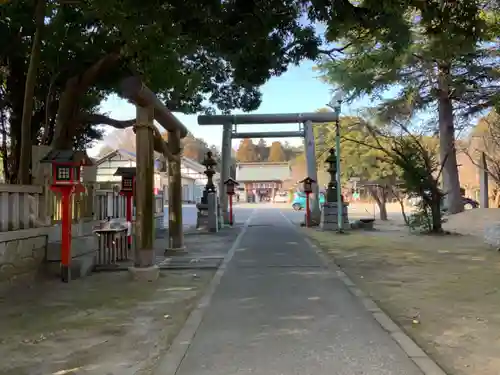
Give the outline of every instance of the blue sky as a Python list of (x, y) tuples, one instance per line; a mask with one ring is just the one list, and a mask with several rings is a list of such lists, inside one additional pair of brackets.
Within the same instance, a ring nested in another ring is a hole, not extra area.
[[(292, 67), (284, 74), (279, 77), (275, 77), (270, 80), (261, 88), (263, 95), (262, 103), (259, 109), (252, 113), (291, 113), (312, 112), (324, 107), (326, 103), (330, 101), (332, 87), (321, 82), (318, 78), (318, 72), (313, 71), (314, 62), (307, 61), (298, 66)], [(188, 129), (197, 137), (203, 138), (209, 144), (214, 144), (220, 148), (222, 132), (221, 126), (198, 126), (197, 121), (197, 116), (175, 113), (176, 117), (185, 124)], [(101, 110), (116, 119), (129, 119), (135, 117), (135, 107), (114, 95), (101, 104)], [(257, 125), (239, 126), (238, 130), (243, 132), (254, 131), (298, 130), (298, 124)], [(366, 100), (359, 100), (351, 104), (345, 104), (342, 108), (342, 114), (356, 114), (358, 109), (367, 105)], [(288, 138), (282, 140), (294, 144), (302, 144), (302, 140), (298, 138)], [(88, 152), (94, 154), (99, 151), (100, 145)], [(232, 146), (236, 148), (240, 140), (234, 140)], [(271, 142), (276, 139), (268, 138), (266, 142)], [(243, 113), (240, 111), (233, 111), (234, 114)]]

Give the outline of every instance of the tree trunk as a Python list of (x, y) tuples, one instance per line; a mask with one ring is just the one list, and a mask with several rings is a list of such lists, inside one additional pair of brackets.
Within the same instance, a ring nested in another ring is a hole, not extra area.
[(31, 123), (33, 108), (34, 94), (40, 58), (42, 38), (42, 33), (44, 26), (46, 0), (37, 0), (36, 4), (35, 15), (36, 28), (33, 40), (29, 66), (26, 78), (21, 125), (21, 144), (18, 179), (18, 184), (30, 184), (31, 146), (32, 148)]
[(369, 190), (379, 209), (379, 214), (380, 220), (384, 221), (388, 221), (388, 216), (386, 206), (386, 189), (383, 187), (371, 187)]
[(0, 111), (0, 130), (2, 138), (1, 144), (0, 146), (2, 158), (2, 162), (4, 179), (3, 178), (4, 184), (8, 182), (10, 177), (8, 161), (9, 155), (7, 143), (7, 137), (8, 139), (6, 128), (6, 115), (3, 107)]
[(66, 82), (65, 88), (60, 98), (58, 110), (55, 124), (54, 135), (51, 146), (55, 149), (71, 149), (73, 140), (70, 138), (70, 134), (71, 121), (73, 120), (80, 95), (79, 96), (78, 77), (73, 77)]
[(59, 107), (57, 113), (53, 139), (51, 144), (53, 149), (72, 149), (74, 138), (78, 129), (80, 114), (79, 100), (96, 81), (100, 75), (113, 66), (120, 60), (121, 56), (119, 52), (114, 52), (108, 54), (95, 63), (82, 74), (71, 78), (67, 81), (59, 102)]
[(18, 169), (21, 145), (21, 123), (23, 107), (24, 91), (24, 85), (26, 81), (26, 75), (24, 61), (16, 58), (9, 62), (9, 69), (10, 71), (7, 80), (6, 97), (11, 109), (8, 120), (9, 130), (9, 148), (8, 171), (9, 179), (7, 183), (15, 184), (17, 181)]
[(386, 206), (386, 202), (381, 200), (379, 204), (379, 212), (380, 220), (385, 221), (389, 220), (388, 219), (388, 216)]
[(455, 214), (464, 210), (462, 196), (460, 190), (460, 184), (456, 156), (454, 124), (453, 104), (450, 95), (449, 81), (450, 77), (450, 67), (447, 65), (440, 65), (439, 70), (438, 82), (439, 90), (438, 104), (439, 120), (440, 150), (440, 157), (443, 168), (442, 172), (443, 180), (443, 189), (447, 195), (447, 206), (449, 214)]
[(494, 203), (495, 207), (500, 208), (500, 189), (497, 189), (495, 193), (495, 200), (494, 198), (495, 202)]
[(436, 194), (433, 198), (430, 206), (431, 212), (431, 222), (430, 229), (432, 233), (442, 233), (442, 220), (441, 207), (440, 198), (439, 194)]
[(404, 200), (402, 196), (392, 187), (391, 188), (391, 192), (393, 196), (399, 204), (400, 205), (401, 211), (404, 221), (406, 225), (409, 225), (409, 221), (407, 216), (406, 214)]

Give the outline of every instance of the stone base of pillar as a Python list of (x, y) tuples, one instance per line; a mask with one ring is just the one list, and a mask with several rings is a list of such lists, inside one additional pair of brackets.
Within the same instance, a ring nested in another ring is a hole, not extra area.
[(197, 220), (196, 227), (197, 229), (201, 228), (205, 228), (208, 227), (208, 205), (206, 204), (198, 203), (196, 206), (198, 210), (197, 215)]
[[(325, 203), (322, 207), (320, 226), (322, 230), (333, 231), (338, 229), (338, 210), (337, 212), (338, 202), (331, 202), (329, 203)], [(348, 217), (348, 209), (349, 203), (343, 202), (342, 217), (342, 229), (346, 230), (350, 229), (350, 225)]]
[(175, 248), (167, 248), (164, 253), (165, 256), (178, 256), (185, 255), (188, 253), (185, 246), (181, 246), (183, 247)]
[(151, 282), (157, 280), (159, 277), (160, 270), (158, 266), (154, 265), (149, 267), (129, 267), (128, 271), (134, 281), (143, 282)]
[(218, 232), (221, 227), (222, 223), (221, 224), (220, 205), (218, 199), (215, 193), (209, 193), (207, 200), (208, 206), (207, 204), (208, 212), (208, 228), (209, 232)]

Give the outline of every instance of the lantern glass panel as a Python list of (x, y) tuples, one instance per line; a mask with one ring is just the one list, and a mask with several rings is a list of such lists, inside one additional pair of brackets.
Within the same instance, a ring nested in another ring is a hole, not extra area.
[(70, 171), (71, 167), (67, 166), (58, 166), (56, 170), (56, 179), (60, 181), (70, 181), (71, 177), (70, 175)]
[(122, 188), (124, 189), (131, 190), (133, 182), (131, 178), (123, 178), (122, 183)]

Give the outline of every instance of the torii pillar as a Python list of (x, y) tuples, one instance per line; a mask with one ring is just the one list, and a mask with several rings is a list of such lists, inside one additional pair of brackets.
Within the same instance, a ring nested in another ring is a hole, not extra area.
[(221, 154), (221, 160), (222, 158), (219, 186), (219, 196), (222, 215), (225, 224), (230, 224), (230, 219), (228, 209), (228, 196), (226, 193), (226, 185), (223, 183), (228, 180), (230, 176), (231, 163), (232, 139), (232, 123), (227, 123), (223, 125), (222, 141)]
[(181, 150), (181, 141), (179, 131), (168, 131), (168, 143), (172, 153), (179, 156), (179, 158), (175, 160), (168, 160), (168, 195), (169, 215), (168, 220), (169, 224), (168, 235), (168, 246), (165, 252), (165, 254), (185, 251), (183, 231), (182, 204), (182, 188), (181, 165), (181, 160), (180, 156)]
[[(159, 277), (159, 269), (154, 264), (155, 256), (154, 247), (154, 199), (153, 195), (154, 177), (154, 149), (170, 159), (180, 159), (171, 163), (175, 177), (169, 187), (170, 195), (181, 197), (180, 154), (180, 139), (184, 138), (188, 133), (187, 129), (171, 112), (149, 88), (145, 86), (140, 77), (133, 76), (125, 79), (121, 83), (121, 95), (133, 103), (137, 109), (136, 123), (137, 169), (136, 195), (137, 209), (136, 232), (137, 238), (135, 264), (130, 270), (135, 279), (151, 281)], [(171, 228), (171, 235), (177, 240), (176, 245), (183, 243), (182, 230), (182, 203), (179, 198), (179, 204), (174, 204), (171, 208), (177, 219), (175, 226)], [(168, 131), (175, 134), (172, 146), (174, 152), (170, 151), (170, 147), (161, 139), (161, 135), (153, 123), (155, 119)]]
[(154, 266), (155, 255), (154, 250), (154, 199), (153, 195), (154, 165), (153, 134), (154, 108), (151, 106), (144, 107), (136, 106), (136, 139), (137, 157), (136, 198), (136, 227), (135, 225), (136, 243), (134, 265), (136, 269), (131, 272), (148, 272), (148, 278), (157, 278), (158, 268)]

